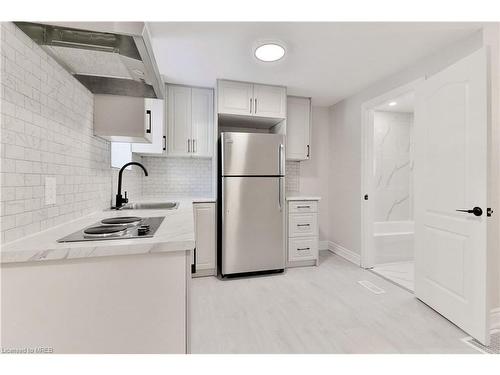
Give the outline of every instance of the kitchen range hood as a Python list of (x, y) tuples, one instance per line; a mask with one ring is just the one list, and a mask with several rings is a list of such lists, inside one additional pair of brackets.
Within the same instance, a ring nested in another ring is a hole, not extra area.
[(53, 57), (61, 65), (94, 94), (103, 94), (164, 99), (164, 86), (155, 61), (147, 27), (145, 23), (137, 22), (82, 22), (46, 23), (14, 22), (18, 27)]

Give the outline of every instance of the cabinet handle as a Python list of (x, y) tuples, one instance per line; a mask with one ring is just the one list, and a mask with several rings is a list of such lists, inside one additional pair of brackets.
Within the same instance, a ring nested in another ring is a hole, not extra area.
[(187, 142), (187, 152), (189, 153), (190, 152), (190, 148), (191, 144), (190, 143), (190, 139), (188, 139)]
[(253, 103), (252, 98), (250, 98), (250, 115), (252, 112), (252, 105)]
[(146, 129), (146, 133), (150, 134), (151, 133), (152, 125), (152, 115), (151, 110), (146, 110), (146, 114), (148, 117), (148, 128)]
[(257, 111), (257, 98), (255, 98), (255, 107), (254, 112), (256, 115)]
[(197, 140), (193, 139), (192, 140), (192, 150), (193, 148), (192, 152), (195, 153), (196, 153), (196, 145), (195, 141)]
[(298, 209), (306, 208), (310, 208), (310, 206), (308, 205), (306, 206), (297, 206)]
[(163, 136), (163, 151), (166, 151), (166, 136)]
[(303, 227), (310, 226), (310, 224), (297, 224), (297, 227)]
[(309, 158), (310, 156), (310, 145), (307, 145), (307, 156), (305, 157)]
[(297, 251), (301, 251), (310, 250), (310, 247), (305, 247), (307, 248), (297, 248)]

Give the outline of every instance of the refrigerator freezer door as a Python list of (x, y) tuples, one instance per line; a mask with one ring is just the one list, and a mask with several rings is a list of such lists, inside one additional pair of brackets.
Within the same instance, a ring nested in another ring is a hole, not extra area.
[(222, 161), (222, 176), (277, 176), (284, 175), (284, 162), (285, 158), (284, 149), (284, 136), (276, 134), (242, 133), (227, 132), (221, 133)]
[(224, 177), (222, 183), (223, 194), (222, 207), (222, 275), (238, 273), (283, 269), (285, 265), (285, 212), (283, 192), (284, 188), (284, 178), (278, 177)]

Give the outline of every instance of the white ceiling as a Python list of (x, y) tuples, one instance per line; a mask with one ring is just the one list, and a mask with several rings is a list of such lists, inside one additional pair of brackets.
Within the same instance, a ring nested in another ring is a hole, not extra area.
[[(413, 91), (400, 96), (392, 98), (374, 109), (378, 110), (390, 112), (414, 112), (414, 93)], [(388, 104), (395, 101), (396, 105), (392, 106)]]
[[(482, 27), (479, 23), (297, 23), (262, 22), (242, 23), (202, 22), (194, 23), (154, 22), (150, 24), (153, 46), (160, 73), (164, 75), (168, 82), (214, 87), (217, 78), (224, 78), (288, 86), (288, 94), (312, 97), (314, 105), (331, 105), (346, 97), (354, 94), (371, 84), (410, 65), (413, 61), (435, 52), (444, 46), (465, 37)], [(260, 40), (278, 40), (283, 42), (287, 50), (285, 58), (275, 63), (258, 62), (253, 55), (253, 47)]]

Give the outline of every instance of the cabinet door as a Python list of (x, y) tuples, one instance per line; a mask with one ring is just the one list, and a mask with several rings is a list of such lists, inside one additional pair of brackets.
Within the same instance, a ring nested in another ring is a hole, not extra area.
[(94, 96), (94, 134), (111, 142), (146, 143), (151, 143), (151, 134), (146, 132), (147, 125), (145, 119), (146, 114), (145, 109), (145, 102), (143, 98), (114, 95), (103, 95), (99, 94)]
[(146, 126), (151, 129), (151, 134), (152, 140), (151, 144), (137, 143), (132, 144), (132, 152), (136, 153), (160, 155), (164, 153), (166, 149), (166, 144), (165, 142), (166, 138), (164, 122), (164, 101), (159, 99), (145, 99), (146, 119)]
[[(216, 270), (216, 216), (215, 203), (193, 203), (194, 211), (194, 217), (196, 252), (196, 272), (203, 275), (215, 274)], [(207, 270), (212, 272), (206, 272)]]
[(254, 106), (253, 111), (255, 116), (274, 118), (286, 118), (286, 88), (277, 86), (271, 86), (254, 84)]
[(167, 110), (168, 114), (167, 151), (169, 156), (189, 156), (191, 149), (191, 88), (180, 86), (168, 86), (168, 96), (167, 98), (168, 106)]
[(225, 114), (244, 115), (248, 116), (253, 114), (253, 84), (249, 83), (229, 81), (218, 81), (218, 113)]
[(310, 133), (311, 111), (311, 103), (310, 98), (288, 97), (287, 102), (286, 140), (286, 158), (289, 160), (307, 160), (310, 155)]
[(192, 136), (192, 155), (200, 157), (211, 157), (213, 153), (213, 122), (214, 118), (213, 111), (213, 89), (208, 89), (192, 88)]

